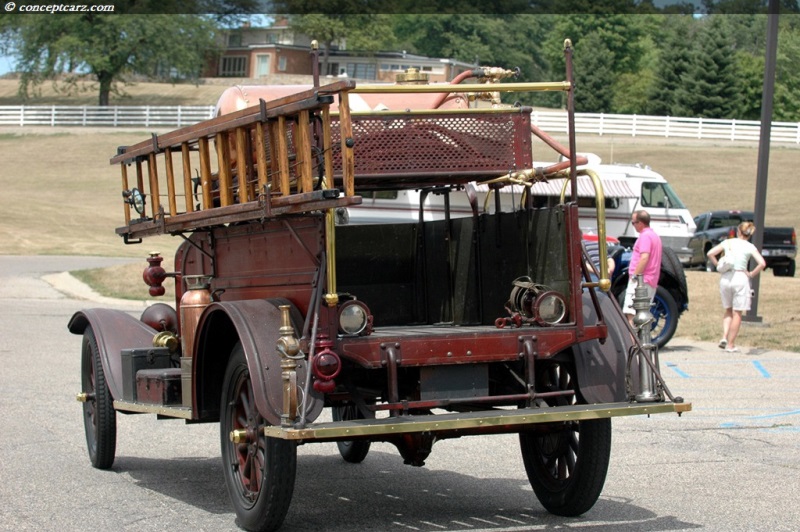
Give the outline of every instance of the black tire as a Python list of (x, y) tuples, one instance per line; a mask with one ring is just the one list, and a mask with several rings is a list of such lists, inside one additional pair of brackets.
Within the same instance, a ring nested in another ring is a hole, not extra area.
[(787, 265), (783, 266), (776, 266), (772, 268), (774, 276), (783, 277), (794, 277), (795, 273), (796, 264), (794, 260), (791, 260)]
[[(610, 459), (611, 445), (611, 422), (609, 418), (601, 419), (553, 423), (540, 426), (532, 432), (520, 433), (520, 446), (525, 469), (530, 483), (540, 503), (552, 514), (569, 517), (581, 515), (591, 509), (599, 497), (604, 485)], [(541, 392), (575, 389), (574, 372), (571, 365), (549, 360), (542, 368), (537, 367), (536, 391)], [(577, 403), (576, 395), (546, 398), (548, 406), (562, 406)]]
[[(229, 496), (237, 516), (237, 525), (246, 530), (263, 532), (276, 530), (283, 523), (292, 498), (296, 473), (296, 446), (294, 442), (267, 437), (262, 433), (266, 422), (256, 409), (253, 390), (246, 360), (241, 344), (237, 343), (232, 352), (224, 378), (220, 413), (221, 445), (224, 477)], [(231, 442), (230, 433), (234, 430), (245, 430), (249, 436), (244, 444)]]
[[(349, 440), (347, 441), (336, 441), (341, 457), (347, 462), (352, 463), (361, 463), (367, 456), (371, 446), (371, 442), (367, 440)], [(355, 404), (342, 407), (333, 407), (332, 414), (333, 421), (351, 420), (356, 419), (364, 419), (364, 416)]]
[(651, 309), (654, 320), (651, 332), (651, 340), (661, 349), (669, 342), (676, 332), (679, 319), (679, 313), (676, 301), (672, 295), (665, 287), (658, 286)]
[(92, 327), (88, 326), (84, 331), (81, 362), (82, 368), (82, 392), (88, 395), (88, 400), (83, 403), (83, 411), (84, 425), (88, 451), (91, 463), (96, 469), (110, 469), (115, 459), (116, 443), (116, 412), (113, 406), (113, 399), (108, 388), (95, 336)]
[(662, 250), (662, 267), (671, 273), (682, 287), (687, 287), (687, 282), (683, 265), (675, 252), (672, 248), (664, 247)]

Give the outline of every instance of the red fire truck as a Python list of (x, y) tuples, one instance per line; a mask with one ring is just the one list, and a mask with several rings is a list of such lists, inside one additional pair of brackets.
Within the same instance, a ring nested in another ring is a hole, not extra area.
[[(293, 496), (298, 445), (336, 441), (343, 460), (356, 463), (366, 459), (372, 441), (392, 442), (407, 465), (423, 466), (436, 440), (516, 432), (529, 481), (542, 507), (559, 516), (577, 516), (589, 510), (601, 494), (609, 461), (612, 417), (690, 411), (692, 405), (672, 395), (660, 375), (657, 349), (649, 339), (649, 304), (639, 296), (635, 328), (630, 328), (610, 296), (604, 257), (595, 276), (588, 272), (578, 223), (576, 150), (572, 107), (571, 46), (565, 42), (566, 80), (549, 83), (500, 82), (513, 72), (480, 67), (447, 84), (427, 84), (419, 73), (409, 72), (397, 84), (362, 86), (348, 79), (304, 88), (239, 88), (222, 98), (218, 117), (120, 148), (110, 162), (120, 168), (124, 224), (116, 230), (128, 245), (166, 233), (183, 239), (175, 254), (173, 271), (166, 271), (157, 252), (149, 255), (143, 276), (152, 297), (164, 294), (164, 282), (175, 283), (175, 306), (157, 302), (137, 317), (115, 309), (93, 308), (75, 313), (67, 327), (83, 337), (81, 394), (89, 456), (94, 468), (113, 466), (119, 414), (141, 413), (220, 425), (223, 472), (238, 524), (249, 531), (280, 528)], [(337, 214), (372, 194), (411, 189), (439, 195), (466, 194), (473, 200), (473, 215), (425, 221), (421, 205), (419, 222), (364, 225), (337, 224)], [(531, 108), (500, 104), (500, 92), (563, 91), (568, 99), (569, 147), (565, 147), (531, 124)], [(475, 183), (497, 188), (569, 176), (559, 205), (536, 209), (528, 193), (511, 209), (482, 210), (474, 200)], [(533, 165), (532, 138), (562, 154), (564, 161), (544, 168)], [(604, 233), (602, 187), (595, 178), (600, 233)]]

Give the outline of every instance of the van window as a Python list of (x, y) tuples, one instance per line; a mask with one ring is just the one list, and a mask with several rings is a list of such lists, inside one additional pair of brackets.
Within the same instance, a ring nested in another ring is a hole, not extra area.
[[(540, 196), (538, 195), (533, 197), (533, 208), (540, 208), (547, 207), (551, 208), (558, 204), (560, 198), (556, 196)], [(582, 208), (596, 208), (596, 198), (592, 197), (578, 197), (578, 206)], [(620, 198), (607, 197), (604, 202), (606, 209), (618, 209), (620, 204)]]
[[(596, 208), (597, 205), (596, 198), (592, 197), (578, 197), (578, 206), (588, 208)], [(606, 209), (615, 209), (619, 208), (619, 198), (614, 198), (606, 197), (604, 203)]]
[(642, 190), (641, 205), (644, 207), (668, 208), (677, 209), (685, 209), (684, 205), (677, 195), (670, 186), (669, 184), (661, 183), (646, 182), (642, 184)]

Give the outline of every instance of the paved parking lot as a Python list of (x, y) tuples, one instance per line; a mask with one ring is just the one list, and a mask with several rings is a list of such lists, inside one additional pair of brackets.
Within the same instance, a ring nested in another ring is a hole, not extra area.
[[(357, 466), (343, 462), (333, 444), (304, 445), (299, 449), (298, 474), (293, 501), (283, 531), (419, 530), (424, 531), (638, 530), (800, 530), (800, 436), (800, 354), (771, 351), (727, 353), (710, 344), (676, 338), (661, 354), (662, 369), (672, 392), (693, 402), (693, 410), (680, 417), (674, 414), (615, 419), (611, 465), (603, 494), (593, 509), (583, 517), (568, 520), (547, 514), (536, 501), (525, 476), (515, 436), (477, 437), (438, 442), (424, 469), (405, 466), (393, 446), (375, 444), (365, 462)], [(235, 530), (234, 520), (222, 479), (216, 425), (188, 425), (176, 420), (160, 421), (151, 416), (120, 416), (117, 459), (111, 472), (91, 469), (87, 458), (79, 405), (73, 399), (80, 386), (80, 338), (67, 333), (66, 324), (73, 311), (99, 304), (79, 300), (58, 291), (40, 277), (91, 259), (32, 258), (33, 263), (0, 256), (0, 280), (5, 288), (0, 298), (0, 449), (0, 530)], [(135, 303), (124, 307), (136, 313), (142, 307)]]

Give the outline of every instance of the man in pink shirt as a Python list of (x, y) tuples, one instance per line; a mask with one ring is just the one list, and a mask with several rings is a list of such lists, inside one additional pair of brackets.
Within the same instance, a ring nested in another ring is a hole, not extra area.
[(635, 312), (633, 308), (633, 298), (637, 285), (635, 276), (642, 274), (647, 289), (651, 305), (656, 294), (660, 273), (662, 250), (661, 238), (650, 228), (650, 214), (643, 210), (637, 210), (632, 215), (632, 225), (639, 235), (633, 249), (629, 267), (629, 281), (626, 291), (623, 306), (623, 311), (627, 316), (629, 323), (633, 324), (633, 319)]

